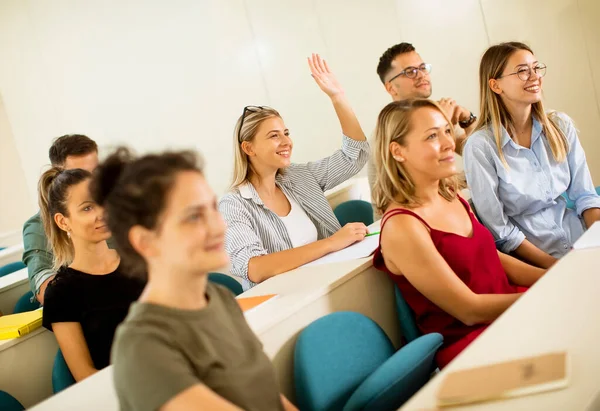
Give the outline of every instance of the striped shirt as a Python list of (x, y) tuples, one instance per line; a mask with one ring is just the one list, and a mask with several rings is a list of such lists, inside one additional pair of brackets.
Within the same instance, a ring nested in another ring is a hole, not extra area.
[[(225, 246), (231, 260), (231, 273), (241, 278), (245, 291), (257, 284), (248, 279), (248, 263), (251, 258), (293, 248), (288, 232), (281, 218), (266, 207), (252, 184), (247, 182), (225, 195), (219, 202), (219, 210), (225, 218), (228, 226), (225, 238)], [(329, 237), (341, 228), (323, 192), (331, 189), (355, 175), (363, 168), (369, 157), (369, 145), (367, 141), (359, 141), (343, 136), (342, 148), (326, 158), (304, 164), (293, 164), (286, 168), (285, 172), (277, 175), (275, 182), (287, 197), (295, 200), (302, 208), (316, 227), (319, 240)]]

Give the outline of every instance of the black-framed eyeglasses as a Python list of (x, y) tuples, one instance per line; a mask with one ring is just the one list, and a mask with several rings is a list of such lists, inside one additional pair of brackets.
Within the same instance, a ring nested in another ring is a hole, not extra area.
[(425, 74), (431, 73), (432, 65), (427, 63), (423, 63), (418, 67), (409, 66), (403, 70), (398, 74), (389, 79), (387, 82), (390, 82), (400, 76), (404, 76), (409, 79), (413, 79), (417, 77), (419, 70)]
[(509, 74), (503, 75), (497, 78), (498, 79), (513, 75), (517, 75), (520, 80), (525, 81), (530, 80), (532, 73), (532, 69), (536, 74), (536, 75), (540, 77), (545, 77), (547, 65), (543, 64), (536, 64), (533, 68), (526, 66), (521, 67), (515, 72)]
[(241, 132), (244, 120), (247, 112), (254, 112), (259, 111), (265, 109), (265, 106), (255, 106), (249, 105), (251, 106), (245, 106), (243, 110), (243, 112), (237, 134), (238, 143), (239, 143), (243, 142), (240, 140), (241, 136)]

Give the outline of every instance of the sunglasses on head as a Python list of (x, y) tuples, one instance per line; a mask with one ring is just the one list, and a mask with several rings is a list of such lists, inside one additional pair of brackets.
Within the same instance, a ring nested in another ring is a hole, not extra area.
[(245, 117), (246, 117), (247, 112), (255, 112), (260, 111), (266, 108), (265, 106), (255, 106), (249, 105), (251, 106), (245, 106), (243, 110), (243, 114), (242, 115), (237, 137), (238, 141), (238, 143), (241, 143), (241, 132)]

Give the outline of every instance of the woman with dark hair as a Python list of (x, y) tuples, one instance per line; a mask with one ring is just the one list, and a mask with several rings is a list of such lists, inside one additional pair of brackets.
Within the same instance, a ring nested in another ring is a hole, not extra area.
[(119, 256), (115, 250), (108, 249), (107, 240), (111, 235), (103, 218), (103, 210), (91, 199), (89, 191), (91, 173), (82, 169), (63, 170), (55, 167), (45, 172), (40, 179), (39, 188), (40, 211), (46, 235), (54, 257), (53, 270), (57, 275), (48, 285), (45, 292), (43, 320), (44, 326), (53, 331), (73, 377), (78, 381), (109, 365), (110, 352), (116, 327), (126, 317), (130, 304), (138, 298), (143, 288), (143, 282), (123, 275)]
[(224, 246), (225, 224), (217, 209), (215, 196), (204, 177), (195, 155), (190, 152), (166, 153), (135, 158), (125, 149), (119, 149), (100, 165), (95, 176), (92, 188), (94, 200), (105, 207), (107, 220), (118, 250), (130, 273), (148, 281), (140, 300), (133, 305), (127, 318), (117, 331), (113, 353), (115, 384), (122, 410), (179, 410), (183, 409), (232, 410), (296, 410), (279, 392), (273, 368), (260, 343), (246, 323), (242, 312), (230, 291), (207, 281), (207, 273), (228, 264), (228, 258)]

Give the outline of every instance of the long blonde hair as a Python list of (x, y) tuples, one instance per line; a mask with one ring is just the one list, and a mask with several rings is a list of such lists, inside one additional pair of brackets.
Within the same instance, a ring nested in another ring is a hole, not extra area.
[[(373, 189), (372, 196), (376, 207), (380, 212), (384, 212), (391, 202), (396, 202), (410, 208), (421, 204), (415, 193), (415, 183), (401, 162), (395, 160), (390, 151), (390, 146), (393, 141), (405, 147), (406, 137), (411, 130), (411, 121), (413, 113), (420, 108), (428, 107), (433, 108), (441, 112), (450, 125), (450, 121), (439, 105), (435, 101), (424, 99), (410, 99), (390, 103), (379, 113), (375, 134), (375, 149), (376, 179)], [(442, 197), (450, 201), (455, 198), (459, 187), (459, 181), (456, 175), (439, 180), (439, 192)], [(451, 126), (451, 132), (454, 139), (454, 132)]]
[(246, 182), (254, 171), (247, 155), (242, 148), (243, 141), (252, 142), (262, 122), (270, 118), (275, 117), (281, 118), (279, 112), (272, 108), (264, 106), (249, 106), (244, 108), (244, 112), (237, 121), (234, 131), (234, 167), (231, 188), (235, 188)]
[[(498, 79), (502, 74), (511, 55), (518, 50), (525, 50), (534, 53), (525, 43), (516, 42), (506, 42), (490, 47), (484, 54), (481, 61), (479, 70), (480, 90), (480, 119), (475, 130), (492, 128), (493, 133), (500, 158), (504, 164), (508, 166), (502, 150), (502, 125), (512, 137), (516, 135), (514, 124), (509, 112), (499, 95), (491, 90), (489, 83), (489, 79)], [(542, 102), (540, 101), (532, 104), (532, 115), (541, 123), (543, 131), (549, 143), (554, 159), (558, 162), (563, 162), (566, 158), (568, 151), (568, 143), (566, 137), (557, 122), (557, 117), (552, 114), (547, 115)]]
[(74, 256), (74, 251), (73, 244), (67, 233), (56, 225), (54, 217), (58, 212), (68, 217), (68, 213), (67, 204), (69, 192), (69, 188), (87, 179), (91, 178), (91, 174), (87, 171), (82, 169), (78, 169), (64, 170), (57, 167), (53, 167), (42, 174), (38, 184), (40, 213), (46, 235), (54, 257), (53, 262), (53, 270), (57, 272), (60, 267), (70, 264), (73, 260)]

